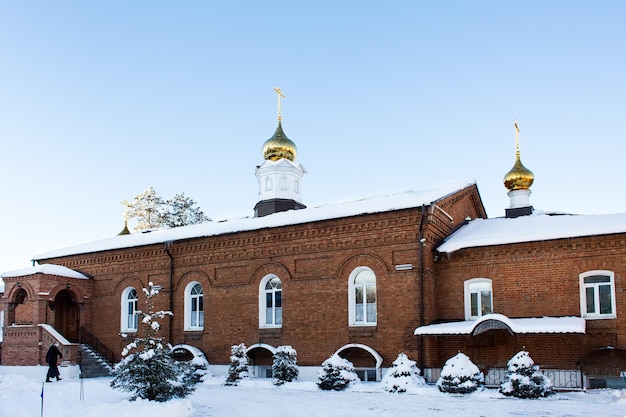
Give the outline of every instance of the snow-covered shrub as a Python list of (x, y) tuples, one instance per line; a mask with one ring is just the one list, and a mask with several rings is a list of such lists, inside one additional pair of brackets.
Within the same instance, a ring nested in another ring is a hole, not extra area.
[(533, 398), (546, 397), (554, 393), (551, 380), (539, 371), (539, 367), (534, 365), (534, 362), (527, 352), (522, 350), (512, 357), (507, 364), (508, 368), (505, 380), (500, 387), (500, 392), (507, 396), (513, 396), (521, 398)]
[[(204, 381), (205, 376), (210, 375), (208, 368), (209, 363), (204, 354), (200, 349), (190, 345), (177, 345), (172, 348), (172, 356), (178, 361), (181, 366), (189, 368), (189, 372), (196, 374), (198, 377), (200, 382)], [(192, 356), (190, 359), (181, 359), (180, 355), (176, 355), (177, 349), (182, 349)]]
[(351, 385), (357, 383), (359, 379), (354, 370), (353, 364), (347, 360), (335, 354), (323, 362), (321, 371), (319, 371), (317, 384), (320, 389), (325, 390), (329, 390), (342, 391), (346, 389)]
[(381, 381), (384, 390), (394, 393), (403, 393), (412, 388), (425, 384), (425, 380), (420, 375), (420, 369), (416, 367), (416, 362), (408, 358), (406, 354), (400, 353)]
[(146, 299), (147, 312), (137, 311), (142, 325), (144, 337), (136, 337), (122, 352), (122, 361), (115, 366), (112, 374), (114, 378), (110, 383), (111, 388), (133, 393), (129, 401), (133, 401), (138, 398), (161, 402), (167, 401), (173, 398), (183, 398), (194, 392), (196, 384), (201, 381), (203, 374), (198, 373), (192, 367), (184, 365), (173, 359), (171, 353), (172, 347), (161, 338), (156, 336), (161, 327), (157, 320), (173, 313), (166, 311), (154, 311), (154, 304), (153, 299), (159, 292), (150, 281), (149, 289), (143, 288)]
[(473, 392), (482, 387), (484, 383), (484, 375), (472, 361), (464, 354), (460, 352), (457, 355), (447, 360), (441, 372), (440, 377), (436, 384), (439, 390), (446, 393), (458, 393), (463, 394)]
[(245, 352), (247, 347), (242, 343), (238, 345), (234, 345), (231, 347), (230, 364), (226, 380), (225, 385), (238, 385), (240, 380), (249, 376), (249, 359)]
[(272, 375), (274, 385), (282, 385), (286, 382), (290, 382), (296, 380), (299, 374), (299, 370), (297, 364), (297, 351), (290, 346), (279, 346), (273, 356)]

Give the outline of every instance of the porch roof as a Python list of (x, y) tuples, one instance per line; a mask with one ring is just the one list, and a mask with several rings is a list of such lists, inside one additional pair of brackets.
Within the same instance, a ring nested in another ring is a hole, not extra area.
[(578, 317), (551, 317), (529, 318), (510, 318), (501, 314), (487, 314), (477, 320), (453, 322), (434, 324), (419, 327), (415, 329), (414, 335), (476, 335), (491, 329), (505, 329), (514, 334), (541, 333), (574, 333), (585, 334), (585, 319)]
[(1, 278), (17, 277), (38, 274), (54, 275), (64, 277), (80, 279), (89, 279), (89, 277), (79, 272), (73, 270), (64, 266), (53, 264), (40, 264), (32, 267), (9, 271), (0, 274)]

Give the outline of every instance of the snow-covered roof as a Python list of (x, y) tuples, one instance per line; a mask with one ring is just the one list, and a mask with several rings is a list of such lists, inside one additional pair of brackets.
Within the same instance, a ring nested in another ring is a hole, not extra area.
[(41, 273), (41, 274), (54, 275), (64, 277), (80, 279), (90, 279), (88, 277), (64, 266), (49, 264), (43, 264), (31, 267), (5, 272), (0, 275), (1, 278), (17, 277), (31, 275)]
[(512, 218), (474, 219), (451, 235), (438, 248), (438, 252), (449, 253), (465, 248), (506, 244), (567, 238), (619, 233), (626, 233), (626, 213), (617, 214), (581, 215), (557, 215), (539, 214)]
[(358, 200), (298, 210), (292, 210), (261, 217), (252, 218), (248, 217), (223, 221), (216, 221), (168, 229), (153, 230), (147, 233), (139, 233), (117, 236), (106, 239), (43, 253), (35, 256), (34, 260), (48, 259), (58, 257), (154, 244), (186, 239), (219, 235), (245, 231), (284, 226), (338, 218), (418, 207), (436, 202), (456, 192), (476, 184), (472, 181), (452, 184), (421, 191), (413, 191)]
[(417, 327), (414, 332), (415, 335), (455, 335), (460, 334), (467, 335), (472, 334), (479, 325), (490, 320), (494, 320), (506, 325), (514, 333), (585, 333), (585, 320), (580, 317), (552, 317), (530, 318), (509, 318), (501, 314), (487, 314), (476, 320), (443, 323)]

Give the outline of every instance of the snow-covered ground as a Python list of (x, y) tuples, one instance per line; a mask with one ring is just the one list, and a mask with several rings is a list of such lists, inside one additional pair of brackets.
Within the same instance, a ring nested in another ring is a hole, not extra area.
[(349, 417), (376, 416), (395, 417), (414, 416), (528, 416), (585, 416), (626, 417), (626, 398), (622, 398), (624, 391), (606, 390), (560, 393), (547, 398), (528, 400), (506, 397), (490, 389), (467, 395), (451, 395), (441, 393), (432, 385), (415, 388), (411, 393), (395, 394), (384, 392), (381, 384), (359, 384), (345, 392), (322, 391), (312, 382), (292, 382), (279, 387), (273, 386), (269, 380), (245, 380), (237, 387), (223, 387), (224, 377), (214, 377), (199, 385), (195, 393), (188, 398), (162, 403), (143, 401), (127, 402), (129, 395), (109, 388), (110, 378), (78, 379), (77, 370), (71, 367), (61, 368), (63, 381), (43, 384), (47, 367), (12, 367), (0, 366), (0, 417), (31, 417), (40, 415), (42, 385), (44, 389), (43, 415), (49, 417), (133, 417), (144, 415), (159, 417), (198, 417), (203, 416), (226, 417), (316, 417)]

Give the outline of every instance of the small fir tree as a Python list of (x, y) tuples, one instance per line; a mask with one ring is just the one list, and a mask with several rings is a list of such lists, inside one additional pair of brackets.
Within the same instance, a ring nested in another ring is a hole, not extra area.
[(299, 370), (297, 364), (297, 351), (290, 346), (279, 346), (273, 356), (272, 375), (274, 385), (283, 385), (284, 383), (296, 380), (299, 374)]
[(245, 352), (247, 347), (242, 343), (238, 345), (234, 345), (231, 347), (230, 364), (226, 380), (225, 385), (232, 386), (238, 385), (240, 380), (249, 376), (249, 360)]
[(484, 375), (472, 361), (464, 354), (460, 352), (457, 355), (447, 360), (441, 372), (440, 377), (436, 384), (439, 390), (446, 393), (455, 393), (464, 394), (473, 392), (483, 387), (484, 381)]
[(520, 398), (533, 398), (546, 397), (554, 393), (551, 380), (539, 371), (539, 367), (534, 365), (534, 362), (527, 351), (522, 350), (515, 355), (507, 364), (508, 368), (505, 380), (500, 387), (500, 392), (507, 396), (512, 396)]
[(323, 362), (321, 371), (319, 371), (317, 384), (320, 389), (325, 390), (330, 390), (341, 391), (345, 390), (350, 386), (358, 382), (359, 379), (354, 370), (353, 364), (347, 360), (335, 354)]
[(384, 389), (385, 390), (392, 393), (403, 393), (416, 387), (425, 384), (424, 378), (420, 376), (420, 369), (416, 367), (416, 362), (409, 359), (406, 354), (400, 353), (381, 381)]
[(125, 202), (125, 216), (126, 220), (132, 219), (136, 219), (138, 223), (134, 228), (134, 232), (143, 230), (163, 227), (162, 218), (164, 214), (164, 201), (162, 197), (157, 194), (153, 187), (148, 187), (144, 192), (135, 196), (131, 203)]
[(161, 215), (160, 222), (166, 227), (172, 228), (211, 221), (209, 217), (204, 214), (200, 208), (195, 205), (197, 204), (192, 198), (185, 196), (183, 192), (182, 194), (176, 194), (173, 198), (169, 199), (164, 202), (164, 209)]
[(133, 393), (129, 401), (133, 401), (138, 398), (161, 402), (167, 401), (173, 398), (183, 398), (194, 392), (196, 384), (202, 380), (203, 375), (198, 368), (183, 365), (173, 359), (171, 355), (171, 346), (160, 337), (156, 336), (161, 327), (158, 320), (173, 313), (166, 311), (154, 311), (154, 303), (153, 299), (159, 292), (150, 281), (148, 289), (143, 289), (146, 299), (147, 312), (137, 311), (142, 323), (144, 337), (136, 337), (122, 352), (122, 361), (115, 366), (113, 372), (113, 379), (110, 384), (111, 388)]

